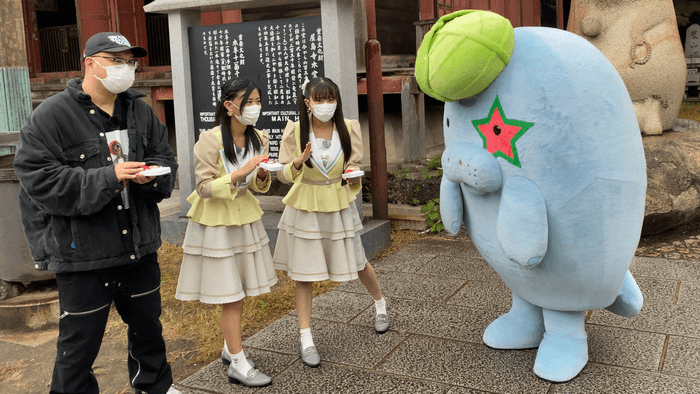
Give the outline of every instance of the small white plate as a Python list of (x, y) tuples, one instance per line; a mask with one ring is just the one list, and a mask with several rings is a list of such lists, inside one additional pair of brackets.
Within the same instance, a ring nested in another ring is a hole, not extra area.
[(348, 173), (343, 173), (342, 178), (345, 179), (350, 179), (360, 177), (364, 175), (364, 171), (360, 170), (355, 170)]
[(264, 169), (272, 172), (281, 170), (285, 167), (283, 165), (277, 162), (272, 163), (266, 162), (261, 162), (259, 166)]
[(139, 174), (146, 176), (156, 176), (163, 175), (171, 173), (171, 168), (169, 167), (156, 167), (154, 168), (150, 168), (146, 170), (139, 172)]

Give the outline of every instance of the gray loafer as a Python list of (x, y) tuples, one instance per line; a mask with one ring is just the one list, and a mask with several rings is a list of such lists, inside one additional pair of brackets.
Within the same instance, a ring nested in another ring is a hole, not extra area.
[[(231, 356), (229, 352), (227, 350), (225, 346), (222, 350), (221, 357), (222, 363), (227, 366), (231, 364)], [(251, 367), (255, 369), (255, 365), (252, 359), (246, 357), (246, 359)]]
[(317, 367), (320, 363), (321, 359), (315, 346), (310, 346), (305, 349), (300, 346), (300, 348), (303, 362), (310, 367)]
[(375, 331), (380, 334), (384, 333), (384, 332), (388, 331), (390, 324), (390, 320), (387, 314), (377, 314), (375, 320)]
[(233, 384), (238, 383), (251, 387), (256, 387), (265, 386), (271, 383), (271, 378), (267, 375), (254, 368), (250, 369), (245, 376), (239, 373), (231, 364), (228, 369), (228, 375), (229, 383)]

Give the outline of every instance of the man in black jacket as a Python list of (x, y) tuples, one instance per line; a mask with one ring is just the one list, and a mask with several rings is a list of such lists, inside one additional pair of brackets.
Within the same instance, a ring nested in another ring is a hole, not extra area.
[[(128, 366), (130, 382), (137, 392), (156, 394), (171, 393), (172, 375), (167, 361), (159, 316), (161, 312), (160, 279), (157, 251), (161, 243), (158, 202), (171, 196), (177, 165), (168, 142), (167, 129), (157, 118), (150, 107), (140, 99), (143, 95), (131, 88), (139, 57), (147, 56), (144, 48), (132, 45), (119, 33), (98, 33), (86, 42), (84, 56), (85, 78), (68, 81), (66, 90), (46, 100), (33, 113), (21, 131), (14, 166), (21, 185), (20, 210), (31, 253), (37, 268), (55, 271), (61, 310), (57, 351), (50, 393), (99, 393), (98, 385), (91, 369), (100, 347), (112, 302), (128, 328)], [(169, 168), (171, 173), (155, 176), (146, 176), (140, 172), (149, 167)]]

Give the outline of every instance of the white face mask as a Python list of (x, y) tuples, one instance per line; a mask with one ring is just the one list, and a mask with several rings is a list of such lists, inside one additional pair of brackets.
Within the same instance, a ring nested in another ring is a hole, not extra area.
[(327, 103), (325, 104), (317, 104), (312, 106), (314, 115), (319, 121), (324, 122), (328, 122), (334, 115), (336, 110), (337, 104), (335, 103)]
[(94, 75), (96, 79), (100, 80), (106, 89), (115, 95), (123, 92), (130, 88), (133, 84), (135, 79), (135, 68), (131, 68), (128, 64), (119, 65), (103, 66), (100, 63), (93, 59), (96, 63), (105, 69), (107, 73), (107, 77), (103, 79)]
[[(235, 118), (243, 125), (255, 125), (259, 117), (261, 111), (262, 105), (246, 105), (241, 111), (241, 116), (234, 114)], [(240, 109), (241, 108), (233, 104), (236, 108)]]

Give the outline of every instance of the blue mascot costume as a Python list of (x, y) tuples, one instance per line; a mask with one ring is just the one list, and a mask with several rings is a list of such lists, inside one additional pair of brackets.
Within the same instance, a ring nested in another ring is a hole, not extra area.
[(442, 155), (441, 214), (446, 230), (455, 236), (463, 224), (479, 252), (512, 291), (512, 309), (491, 323), (482, 335), (486, 346), (498, 349), (538, 348), (533, 372), (547, 381), (562, 382), (575, 378), (589, 360), (584, 318), (587, 310), (604, 308), (627, 318), (639, 314), (644, 298), (628, 269), (639, 241), (644, 214), (646, 186), (646, 166), (639, 128), (630, 97), (617, 71), (601, 52), (583, 38), (562, 30), (539, 27), (512, 28), (507, 19), (492, 12), (468, 10), (443, 16), (427, 34), (418, 53), (415, 76), (425, 93), (446, 102), (443, 125), (446, 149)]

